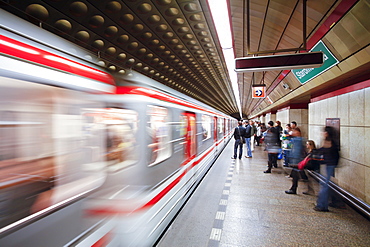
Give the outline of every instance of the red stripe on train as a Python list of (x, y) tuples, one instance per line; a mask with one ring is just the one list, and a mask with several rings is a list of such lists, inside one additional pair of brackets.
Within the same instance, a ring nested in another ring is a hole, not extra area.
[(10, 38), (0, 35), (0, 53), (1, 53), (24, 60), (42, 65), (88, 78), (104, 83), (112, 85), (115, 85), (114, 79), (110, 74), (74, 61), (52, 53)]
[[(102, 208), (90, 209), (86, 210), (87, 213), (91, 215), (99, 215), (104, 214), (102, 215), (123, 214), (128, 214), (142, 210), (151, 207), (157, 203), (160, 200), (177, 185), (190, 169), (187, 169), (181, 173), (178, 177), (167, 186), (158, 194), (154, 197), (148, 202), (141, 206), (135, 209), (131, 210), (119, 210), (107, 208)], [(198, 160), (194, 162), (193, 167), (200, 163), (201, 159), (202, 160), (211, 153), (214, 148), (212, 148), (209, 150), (201, 156)], [(189, 163), (190, 161), (188, 160), (184, 162)]]

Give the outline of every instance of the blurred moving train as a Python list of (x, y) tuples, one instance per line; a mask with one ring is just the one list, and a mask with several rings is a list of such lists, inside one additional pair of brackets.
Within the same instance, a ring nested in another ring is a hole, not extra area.
[(152, 246), (176, 214), (229, 140), (236, 120), (142, 75), (131, 72), (126, 75), (115, 78), (95, 64), (93, 55), (82, 49), (0, 9), (0, 221), (0, 246)]

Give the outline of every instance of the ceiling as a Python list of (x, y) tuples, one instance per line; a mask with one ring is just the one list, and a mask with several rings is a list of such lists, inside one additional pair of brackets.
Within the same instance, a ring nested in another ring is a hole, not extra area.
[[(129, 70), (135, 70), (181, 92), (199, 100), (229, 115), (239, 117), (239, 112), (225, 63), (206, 0), (79, 0), (0, 0), (0, 4), (2, 8), (18, 16), (96, 53), (104, 63), (105, 67), (112, 72), (125, 73)], [(229, 0), (234, 46), (236, 57), (251, 56), (251, 53), (265, 53), (270, 56), (274, 50), (303, 48), (303, 0), (249, 0)], [(293, 90), (301, 86), (299, 83), (290, 83), (290, 90), (283, 89), (279, 77), (283, 71), (238, 73), (238, 81), (243, 118), (253, 113), (260, 112), (269, 105), (268, 99), (251, 99), (251, 84), (266, 84), (268, 96), (274, 94), (274, 99), (283, 98)], [(307, 0), (307, 10), (306, 37), (308, 38), (314, 34), (327, 17), (341, 1), (331, 0)], [(293, 102), (307, 102), (309, 97), (302, 95), (289, 101)], [(248, 29), (250, 33), (250, 49), (248, 49)], [(246, 11), (249, 3), (249, 19)]]

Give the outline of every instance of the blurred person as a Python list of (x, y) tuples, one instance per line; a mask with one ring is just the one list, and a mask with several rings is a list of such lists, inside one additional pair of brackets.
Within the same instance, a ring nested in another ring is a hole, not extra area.
[(260, 141), (262, 137), (262, 130), (261, 123), (258, 123), (256, 129), (256, 137), (255, 135), (256, 146), (260, 146)]
[[(247, 155), (244, 157), (248, 158), (252, 158), (251, 141), (252, 129), (251, 120), (246, 122), (246, 127), (245, 125), (246, 132), (245, 137), (246, 135), (245, 141), (247, 149)], [(252, 122), (253, 124), (253, 121)]]
[(255, 122), (253, 120), (249, 120), (249, 124), (251, 127), (251, 140), (250, 144), (252, 153), (254, 150), (255, 136), (256, 138), (257, 133), (257, 129), (255, 125)]
[(314, 156), (317, 152), (315, 151), (317, 150), (314, 141), (310, 140), (309, 139), (306, 143), (307, 152), (306, 157), (310, 157), (310, 160), (306, 166), (301, 171), (297, 168), (293, 168), (291, 172), (290, 177), (293, 179), (291, 188), (289, 190), (285, 191), (285, 193), (290, 194), (296, 194), (298, 185), (299, 178), (307, 181), (307, 191), (303, 192), (303, 194), (307, 194), (307, 195), (311, 194), (313, 195), (314, 194), (314, 190), (312, 185), (312, 181), (310, 180), (306, 174), (304, 169), (318, 171), (319, 167), (319, 161), (315, 159), (314, 160)]
[(235, 140), (234, 147), (234, 156), (230, 158), (235, 159), (237, 158), (237, 153), (239, 147), (239, 159), (243, 158), (242, 157), (243, 149), (243, 140), (245, 140), (246, 136), (246, 130), (244, 126), (243, 128), (243, 121), (239, 121), (238, 123), (238, 127), (235, 128), (234, 133), (233, 135)]
[[(324, 127), (323, 136), (322, 146), (319, 150), (323, 157), (323, 161), (322, 163), (326, 165), (326, 173), (324, 182), (320, 183), (320, 189), (316, 205), (313, 209), (316, 211), (324, 212), (328, 212), (328, 206), (340, 208), (344, 208), (345, 206), (343, 202), (335, 195), (333, 191), (330, 191), (329, 185), (328, 185), (331, 178), (334, 174), (335, 169), (337, 166), (340, 158), (339, 153), (339, 146), (337, 142), (336, 144), (335, 138), (336, 134), (334, 128), (329, 126)], [(332, 202), (329, 204), (329, 197), (331, 197)]]
[(268, 127), (267, 132), (265, 137), (266, 149), (268, 153), (268, 169), (263, 173), (271, 173), (272, 166), (277, 167), (277, 156), (280, 148), (279, 143), (279, 134), (277, 130), (274, 126), (274, 122), (273, 121), (269, 121), (268, 123)]
[(285, 167), (289, 167), (289, 158), (290, 154), (291, 146), (290, 140), (291, 138), (290, 134), (292, 129), (290, 125), (291, 124), (286, 124), (284, 131), (283, 129), (282, 141), (282, 145), (284, 162), (283, 166)]
[(290, 166), (296, 166), (303, 158), (305, 154), (303, 143), (303, 139), (299, 128), (294, 128), (291, 133), (291, 137), (290, 141), (292, 146), (290, 153), (289, 162), (290, 160)]

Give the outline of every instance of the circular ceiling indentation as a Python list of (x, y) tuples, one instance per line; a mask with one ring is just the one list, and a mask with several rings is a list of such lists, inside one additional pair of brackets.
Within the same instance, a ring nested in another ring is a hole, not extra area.
[(95, 40), (92, 44), (92, 46), (98, 49), (102, 49), (104, 46), (104, 41), (100, 40)]
[(137, 9), (139, 13), (144, 14), (145, 14), (151, 11), (152, 10), (152, 6), (151, 5), (147, 3), (142, 3), (144, 4), (140, 4)]
[(177, 39), (173, 39), (169, 42), (171, 45), (175, 45), (179, 43), (179, 40)]
[(187, 34), (182, 37), (185, 39), (192, 39), (193, 37), (193, 35), (191, 34)]
[(194, 40), (192, 40), (186, 43), (189, 45), (195, 45), (198, 43)]
[(141, 37), (141, 38), (146, 39), (150, 39), (153, 35), (153, 34), (149, 32), (146, 32), (142, 34)]
[(88, 41), (90, 38), (90, 34), (86, 31), (80, 31), (76, 33), (75, 36), (78, 40), (85, 42), (89, 42)]
[(110, 37), (111, 37), (115, 36), (118, 32), (118, 28), (115, 26), (110, 26), (108, 27), (107, 27), (104, 33), (105, 33), (105, 36)]
[(166, 10), (165, 13), (167, 16), (174, 16), (179, 14), (179, 10), (176, 8), (170, 8)]
[(170, 39), (174, 37), (174, 33), (172, 32), (166, 32), (163, 36), (163, 38), (168, 39)]
[(184, 46), (182, 45), (176, 45), (175, 48), (175, 50), (179, 50), (183, 49)]
[(134, 50), (138, 48), (139, 44), (137, 42), (133, 42), (129, 44), (128, 47), (129, 49)]
[(165, 50), (166, 47), (163, 45), (159, 46), (157, 49), (158, 51), (162, 51)]
[(116, 52), (116, 48), (114, 47), (109, 47), (106, 51), (106, 53), (110, 55), (114, 55)]
[(181, 33), (186, 33), (190, 31), (191, 30), (187, 27), (182, 27), (178, 29), (178, 32)]
[(159, 25), (156, 29), (157, 31), (162, 32), (167, 30), (168, 28), (168, 26), (164, 24)]
[(38, 19), (42, 21), (46, 21), (48, 19), (49, 15), (49, 13), (47, 9), (43, 6), (39, 4), (32, 4), (28, 6), (27, 6), (26, 10), (25, 10), (27, 14), (31, 15), (33, 17)]
[(185, 22), (186, 21), (182, 18), (177, 18), (171, 22), (173, 23), (171, 24), (176, 25), (183, 25)]
[(131, 30), (135, 33), (137, 33), (141, 32), (144, 28), (145, 27), (141, 24), (136, 24), (134, 25), (133, 25)]
[(146, 51), (146, 48), (140, 48), (137, 52), (138, 55), (142, 55), (146, 53), (147, 49)]
[(78, 17), (85, 15), (88, 11), (88, 8), (86, 4), (80, 1), (76, 1), (71, 4), (69, 8), (70, 12), (75, 16), (79, 16)]
[(155, 56), (151, 53), (150, 53), (145, 56), (145, 60), (150, 60)]
[(195, 25), (194, 28), (197, 29), (204, 29), (206, 27), (205, 24), (201, 23), (199, 23)]
[(207, 36), (208, 34), (208, 32), (204, 31), (202, 31), (197, 34), (200, 36)]
[(97, 28), (103, 25), (104, 23), (104, 19), (103, 17), (99, 15), (94, 15), (96, 16), (91, 17), (89, 21), (89, 25), (94, 28)]
[(117, 57), (117, 59), (121, 60), (125, 60), (127, 57), (128, 56), (124, 53), (120, 53)]
[(184, 8), (186, 11), (193, 12), (198, 11), (198, 9), (199, 9), (197, 4), (193, 3), (189, 3), (185, 5), (184, 4)]
[(129, 36), (127, 35), (120, 35), (117, 39), (118, 43), (123, 44), (127, 43), (129, 40)]
[(118, 11), (120, 11), (122, 7), (120, 3), (116, 1), (110, 1), (110, 2), (106, 4), (105, 10), (110, 13), (120, 12)]
[(150, 15), (152, 16), (148, 17), (148, 22), (152, 24), (154, 24), (160, 21), (161, 19), (162, 18), (158, 15)]
[(149, 42), (149, 44), (153, 46), (158, 45), (159, 44), (159, 40), (155, 39)]
[(57, 29), (63, 32), (68, 33), (70, 32), (72, 28), (72, 24), (67, 20), (63, 19), (56, 21), (54, 25)]
[(198, 14), (194, 14), (190, 16), (190, 20), (193, 21), (197, 21), (197, 22), (202, 20), (202, 15)]
[(120, 17), (120, 22), (123, 24), (129, 24), (134, 20), (134, 16), (131, 14), (125, 14)]

